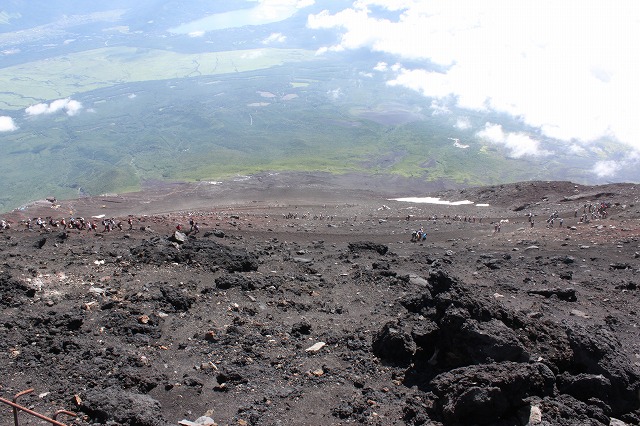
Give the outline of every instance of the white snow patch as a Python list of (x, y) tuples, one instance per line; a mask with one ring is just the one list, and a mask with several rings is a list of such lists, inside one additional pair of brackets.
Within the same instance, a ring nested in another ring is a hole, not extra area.
[(434, 197), (405, 197), (403, 198), (396, 198), (390, 200), (396, 201), (416, 203), (429, 204), (435, 204), (455, 206), (463, 205), (467, 205), (474, 204), (479, 207), (486, 207), (490, 204), (476, 204), (472, 201), (467, 200), (455, 201), (449, 201)]

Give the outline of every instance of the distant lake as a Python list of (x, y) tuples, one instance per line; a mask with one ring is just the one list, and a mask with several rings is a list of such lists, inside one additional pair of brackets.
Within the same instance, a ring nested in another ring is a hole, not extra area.
[(280, 6), (272, 9), (268, 9), (261, 5), (256, 6), (256, 7), (215, 14), (187, 23), (171, 29), (169, 31), (176, 34), (188, 34), (211, 31), (254, 25), (263, 25), (282, 21), (294, 15), (297, 10), (294, 6)]

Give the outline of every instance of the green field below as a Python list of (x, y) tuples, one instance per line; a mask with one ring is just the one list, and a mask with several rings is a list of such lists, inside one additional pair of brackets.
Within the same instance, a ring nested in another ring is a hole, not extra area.
[(39, 102), (67, 97), (94, 90), (127, 83), (239, 73), (269, 68), (289, 62), (307, 61), (314, 58), (314, 52), (300, 49), (279, 49), (269, 48), (200, 53), (196, 54), (181, 53), (165, 50), (119, 46), (88, 50), (26, 63), (0, 69), (0, 109), (22, 109)]
[[(470, 185), (501, 183), (532, 179), (563, 179), (583, 181), (591, 157), (572, 158), (576, 168), (568, 169), (564, 157), (519, 159), (508, 158), (503, 150), (475, 138), (474, 130), (463, 131), (455, 129), (456, 115), (432, 115), (429, 100), (415, 92), (386, 86), (385, 81), (343, 72), (354, 64), (315, 59), (309, 52), (271, 49), (191, 55), (125, 48), (105, 48), (0, 70), (0, 84), (13, 90), (3, 98), (5, 113), (15, 116), (20, 128), (16, 131), (2, 134), (0, 210), (7, 211), (33, 200), (54, 196), (60, 199), (137, 190), (148, 180), (183, 181), (214, 180), (266, 171), (321, 171), (335, 173), (387, 173), (432, 181), (440, 179)], [(67, 96), (82, 102), (83, 109), (73, 117), (60, 112), (29, 117), (14, 111), (36, 101), (56, 99)], [(502, 117), (465, 113), (473, 128), (482, 128), (487, 121), (523, 127)], [(465, 149), (454, 147), (450, 137), (459, 138), (470, 146)]]

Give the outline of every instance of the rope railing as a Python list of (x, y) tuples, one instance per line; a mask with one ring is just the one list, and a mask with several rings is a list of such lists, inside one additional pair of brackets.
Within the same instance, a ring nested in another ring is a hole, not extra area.
[(65, 410), (58, 410), (51, 418), (32, 410), (17, 403), (18, 398), (34, 391), (34, 389), (28, 389), (18, 393), (14, 396), (13, 401), (0, 397), (0, 402), (1, 402), (12, 407), (15, 426), (19, 426), (18, 413), (21, 411), (27, 414), (40, 419), (56, 426), (67, 426), (67, 425), (56, 420), (58, 415), (62, 414), (73, 417), (77, 417), (75, 413)]

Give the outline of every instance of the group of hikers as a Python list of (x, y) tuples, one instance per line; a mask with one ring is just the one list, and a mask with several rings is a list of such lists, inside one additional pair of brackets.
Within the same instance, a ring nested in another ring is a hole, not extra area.
[[(30, 230), (35, 228), (38, 229), (46, 229), (61, 228), (64, 230), (72, 229), (94, 231), (98, 231), (98, 225), (95, 220), (86, 220), (82, 217), (75, 217), (56, 219), (52, 217), (40, 218), (42, 217), (32, 218), (22, 222), (26, 229)], [(103, 228), (102, 232), (109, 232), (115, 229), (124, 230), (124, 226), (123, 221), (115, 218), (102, 218), (101, 223)], [(128, 230), (133, 230), (133, 218), (129, 217), (126, 221), (128, 225)], [(4, 225), (2, 229), (9, 229), (9, 223), (5, 228)], [(3, 219), (3, 224), (6, 223)]]
[(427, 234), (424, 230), (422, 226), (417, 230), (412, 232), (411, 241), (412, 242), (416, 242), (425, 241), (427, 236)]
[(335, 215), (316, 214), (312, 215), (310, 212), (304, 213), (300, 215), (297, 213), (290, 212), (282, 215), (283, 219), (291, 220), (292, 219), (302, 219), (325, 220), (329, 220), (331, 221), (335, 219)]
[[(546, 222), (548, 228), (553, 228), (556, 221), (560, 222), (559, 223), (559, 226), (562, 227), (564, 222), (563, 218), (559, 217), (559, 213), (556, 209), (549, 217)], [(530, 215), (530, 219), (531, 227), (533, 227), (533, 218), (531, 214)]]
[[(36, 217), (20, 221), (19, 224), (27, 230), (32, 230), (37, 229), (46, 231), (50, 231), (54, 229), (71, 230), (83, 230), (107, 233), (116, 230), (133, 230), (134, 224), (134, 218), (130, 216), (126, 219), (122, 220), (114, 217), (108, 218), (93, 218), (88, 220), (83, 217), (75, 217), (56, 219), (52, 217)], [(178, 223), (176, 226), (176, 230), (190, 234), (197, 234), (200, 230), (200, 226), (191, 218), (189, 221), (189, 229), (183, 229), (183, 225)], [(0, 230), (7, 230), (11, 229), (11, 223), (4, 219), (0, 219)]]
[[(591, 220), (598, 219), (605, 219), (608, 215), (608, 210), (611, 206), (611, 203), (607, 202), (602, 202), (598, 204), (584, 204), (582, 214), (580, 217), (579, 222), (583, 223), (587, 223)], [(578, 218), (578, 211), (576, 208), (574, 215), (574, 217)]]
[[(609, 214), (609, 210), (611, 206), (611, 202), (601, 202), (597, 203), (584, 204), (582, 208), (582, 214), (579, 215), (581, 209), (575, 209), (574, 216), (579, 223), (589, 223), (590, 220), (601, 219), (606, 219)], [(562, 229), (565, 220), (556, 209), (550, 214), (546, 220), (546, 228), (553, 228), (557, 225)], [(442, 218), (446, 220), (476, 223), (477, 222), (482, 223), (482, 218), (477, 218), (474, 216), (444, 215)], [(417, 230), (411, 231), (411, 242), (418, 242), (425, 241), (427, 235), (422, 226)], [(501, 232), (501, 225), (510, 221), (507, 218), (502, 220), (492, 221), (494, 235)], [(530, 228), (534, 228), (535, 220), (535, 215), (531, 212), (525, 214)], [(434, 222), (439, 218), (434, 215), (427, 218)], [(405, 219), (411, 220), (415, 217), (408, 215)]]

